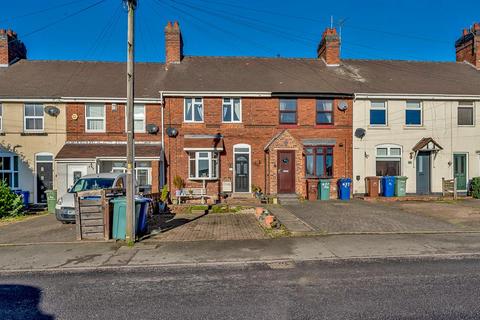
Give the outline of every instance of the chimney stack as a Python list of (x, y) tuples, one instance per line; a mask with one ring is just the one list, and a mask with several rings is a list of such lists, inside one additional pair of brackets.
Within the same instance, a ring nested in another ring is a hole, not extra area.
[(173, 24), (169, 21), (165, 28), (165, 36), (166, 62), (167, 68), (169, 64), (176, 63), (180, 63), (183, 57), (183, 42), (179, 24), (176, 20)]
[(27, 53), (25, 45), (17, 38), (17, 33), (11, 30), (0, 29), (0, 67), (7, 67), (12, 64), (21, 59), (26, 59), (26, 53)]
[(322, 39), (317, 49), (317, 55), (319, 59), (323, 59), (327, 66), (338, 66), (340, 63), (340, 39), (335, 28), (327, 28), (322, 35)]
[(476, 69), (480, 70), (480, 23), (474, 23), (470, 29), (464, 29), (461, 37), (455, 42), (456, 56), (456, 62), (467, 62), (473, 65)]

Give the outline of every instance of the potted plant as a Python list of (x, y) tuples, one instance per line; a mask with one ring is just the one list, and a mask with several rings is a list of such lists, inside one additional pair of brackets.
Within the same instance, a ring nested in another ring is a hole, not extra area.
[(255, 185), (252, 185), (252, 190), (253, 196), (257, 198), (261, 198), (262, 194), (262, 191), (260, 187)]
[(182, 194), (182, 190), (185, 186), (185, 182), (184, 181), (181, 177), (177, 175), (177, 176), (174, 177), (173, 182), (174, 185), (176, 189), (175, 194), (175, 195), (177, 198), (178, 199)]

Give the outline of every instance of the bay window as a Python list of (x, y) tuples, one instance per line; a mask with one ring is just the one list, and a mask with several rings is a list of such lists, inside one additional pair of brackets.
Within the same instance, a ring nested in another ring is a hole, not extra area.
[(333, 147), (329, 146), (318, 146), (316, 147), (309, 147), (305, 148), (305, 156), (306, 162), (305, 166), (306, 170), (306, 177), (333, 177)]
[(212, 180), (218, 178), (219, 162), (219, 156), (218, 152), (202, 151), (197, 152), (189, 152), (189, 178), (193, 180), (195, 179), (202, 180)]
[(18, 171), (19, 161), (18, 156), (4, 155), (0, 155), (0, 180), (2, 180), (12, 189), (17, 189), (19, 185), (19, 175)]

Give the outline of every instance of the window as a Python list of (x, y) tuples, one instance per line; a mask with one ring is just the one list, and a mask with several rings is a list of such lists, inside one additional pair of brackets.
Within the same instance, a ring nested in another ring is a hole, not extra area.
[(237, 98), (224, 98), (223, 100), (222, 121), (225, 122), (241, 122), (241, 99)]
[(458, 125), (461, 126), (473, 126), (474, 124), (474, 106), (473, 102), (460, 102), (458, 106)]
[[(146, 122), (145, 109), (145, 105), (139, 105), (135, 104), (134, 107), (134, 132), (145, 132), (146, 130)], [(125, 105), (125, 127), (127, 130), (127, 109)]]
[[(152, 173), (151, 175), (152, 170), (150, 161), (136, 161), (135, 166), (135, 174), (136, 182), (139, 188), (143, 188), (149, 186), (151, 186), (152, 182)], [(126, 162), (122, 161), (116, 161), (112, 162), (108, 161), (102, 161), (102, 171), (117, 173), (126, 173)]]
[(417, 101), (407, 101), (406, 106), (405, 116), (406, 122), (404, 123), (408, 126), (421, 126), (422, 124), (422, 112), (423, 114), (422, 106), (421, 102)]
[(24, 127), (25, 131), (43, 131), (44, 127), (44, 110), (43, 105), (39, 104), (25, 104), (24, 109)]
[(0, 104), (0, 132), (3, 131), (3, 106), (4, 105)]
[(86, 104), (86, 132), (105, 132), (105, 106), (101, 104)]
[(6, 182), (7, 185), (12, 189), (17, 189), (19, 185), (19, 180), (18, 173), (19, 169), (18, 167), (19, 165), (18, 160), (19, 162), (18, 156), (0, 155), (0, 179)]
[(219, 156), (217, 152), (206, 152), (201, 151), (199, 152), (189, 152), (189, 178), (192, 179), (209, 180), (218, 178), (219, 162)]
[(203, 99), (201, 98), (185, 98), (184, 105), (184, 121), (187, 122), (203, 122)]
[(384, 145), (376, 147), (376, 176), (401, 176), (401, 162), (402, 150), (400, 146), (390, 145)]
[(370, 116), (370, 125), (375, 126), (386, 126), (387, 124), (387, 109), (386, 102), (384, 101), (372, 101), (371, 103)]
[(316, 123), (319, 124), (332, 124), (333, 122), (333, 101), (331, 100), (318, 100), (317, 98), (316, 103)]
[(333, 177), (333, 147), (319, 146), (317, 147), (311, 147), (305, 148), (306, 162), (306, 175), (310, 177)]
[(295, 99), (280, 99), (280, 107), (279, 105), (280, 113), (280, 124), (296, 124), (297, 122), (297, 100)]

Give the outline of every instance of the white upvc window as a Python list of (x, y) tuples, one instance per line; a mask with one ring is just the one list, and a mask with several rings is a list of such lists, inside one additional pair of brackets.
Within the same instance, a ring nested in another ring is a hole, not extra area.
[(384, 144), (386, 145), (380, 145), (376, 147), (376, 176), (400, 176), (401, 173), (402, 146), (396, 145)]
[(189, 178), (192, 180), (214, 180), (218, 179), (219, 163), (219, 156), (218, 152), (204, 151), (200, 151), (196, 152), (189, 152)]
[(101, 104), (86, 104), (85, 119), (85, 124), (86, 122), (85, 128), (86, 132), (105, 132), (106, 127), (105, 114), (105, 105)]
[[(150, 161), (136, 161), (135, 166), (135, 172), (136, 184), (141, 188), (151, 186), (152, 182), (152, 165)], [(116, 173), (126, 173), (126, 163), (123, 161), (117, 161), (112, 163), (111, 172)]]
[(475, 120), (474, 103), (471, 101), (461, 101), (463, 102), (459, 102), (459, 103), (457, 111), (457, 122), (458, 126), (474, 126), (475, 124)]
[(203, 99), (201, 98), (185, 98), (184, 103), (184, 122), (203, 122), (204, 116)]
[(19, 185), (19, 156), (13, 156), (9, 154), (0, 154), (0, 180), (5, 181), (8, 186), (12, 189), (18, 189)]
[[(145, 132), (146, 130), (146, 109), (145, 105), (141, 104), (135, 104), (134, 107), (134, 132)], [(126, 130), (124, 131), (127, 131), (127, 109), (125, 105), (125, 126)]]
[(44, 129), (44, 109), (42, 104), (24, 104), (24, 132), (42, 132)]
[(223, 100), (222, 111), (222, 121), (228, 123), (238, 123), (242, 122), (242, 112), (241, 99), (239, 98), (224, 98)]
[(408, 126), (422, 126), (423, 122), (423, 110), (422, 103), (419, 101), (407, 101), (406, 103), (405, 120), (405, 125)]
[(388, 112), (387, 103), (386, 101), (382, 101), (376, 100), (378, 101), (371, 101), (370, 114), (370, 125), (373, 126), (387, 126), (388, 124)]
[(4, 131), (3, 130), (3, 106), (0, 102), (0, 132)]

